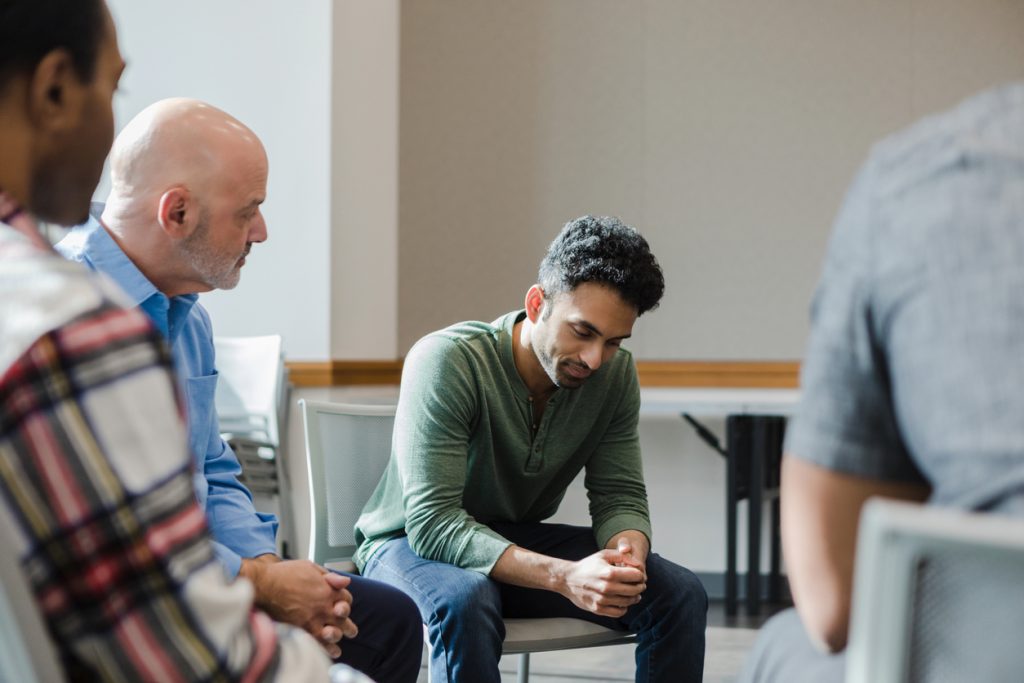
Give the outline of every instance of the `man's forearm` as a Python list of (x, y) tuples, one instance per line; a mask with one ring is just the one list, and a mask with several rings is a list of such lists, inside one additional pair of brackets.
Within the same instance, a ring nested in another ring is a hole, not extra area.
[(604, 549), (576, 562), (550, 557), (512, 545), (508, 547), (492, 568), (490, 577), (498, 581), (524, 587), (551, 591), (563, 595), (579, 608), (600, 615), (620, 618), (629, 607), (637, 603), (645, 587), (645, 573), (631, 561), (628, 556), (615, 549)]
[(614, 535), (608, 542), (605, 547), (608, 549), (618, 549), (620, 539), (627, 539), (632, 549), (632, 554), (640, 563), (645, 563), (650, 551), (650, 542), (647, 536), (643, 532), (636, 530), (625, 530)]
[(846, 646), (853, 580), (854, 556), (860, 511), (865, 501), (872, 496), (921, 501), (928, 495), (928, 488), (922, 485), (875, 480), (836, 472), (787, 454), (782, 462), (782, 538), (788, 573), (796, 607), (812, 640), (828, 651), (840, 651)]
[(248, 579), (253, 585), (254, 589), (254, 601), (258, 606), (263, 607), (267, 602), (267, 597), (265, 594), (263, 586), (263, 580), (265, 565), (281, 561), (279, 557), (273, 554), (268, 553), (254, 558), (242, 558), (238, 576)]
[(572, 562), (530, 551), (515, 545), (510, 545), (495, 563), (490, 573), (491, 578), (500, 582), (523, 587), (560, 592), (564, 588), (566, 574)]

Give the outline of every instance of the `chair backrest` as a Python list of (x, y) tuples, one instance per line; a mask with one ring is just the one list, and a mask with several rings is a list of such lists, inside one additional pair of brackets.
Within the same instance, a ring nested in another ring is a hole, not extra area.
[(390, 458), (395, 409), (394, 405), (360, 405), (307, 401), (299, 400), (304, 419), (310, 503), (311, 508), (309, 558), (319, 564), (349, 562), (355, 552), (354, 525), (364, 506), (380, 480)]
[(967, 513), (893, 502), (869, 501), (862, 516), (858, 541), (850, 641), (847, 653), (847, 682), (852, 683), (908, 683), (976, 680), (991, 683), (1024, 679), (1024, 520), (985, 514)]
[(221, 432), (256, 436), (277, 447), (281, 444), (279, 430), (283, 411), (286, 405), (287, 376), (282, 353), (282, 338), (278, 335), (250, 337), (215, 337), (214, 342), (219, 377), (215, 401)]
[(0, 681), (16, 681), (30, 683), (37, 681), (46, 683), (64, 680), (58, 662), (57, 653), (47, 631), (27, 579), (22, 572), (17, 556), (11, 549), (18, 547), (11, 520), (0, 514), (0, 548), (4, 549), (0, 554)]

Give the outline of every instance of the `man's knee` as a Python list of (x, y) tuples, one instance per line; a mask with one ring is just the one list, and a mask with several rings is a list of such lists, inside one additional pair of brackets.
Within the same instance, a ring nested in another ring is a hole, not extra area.
[(501, 613), (500, 593), (497, 584), (485, 576), (472, 571), (462, 571), (453, 575), (449, 573), (446, 581), (438, 585), (425, 619), (429, 632), (429, 640), (432, 651), (432, 671), (436, 666), (455, 671), (467, 666), (470, 671), (495, 665), (501, 653), (501, 646), (505, 633)]
[(395, 587), (382, 584), (385, 589), (382, 602), (380, 606), (392, 622), (396, 632), (396, 637), (411, 647), (419, 648), (422, 644), (422, 620), (419, 608), (413, 599), (407, 594)]
[(407, 593), (413, 603), (421, 623), (427, 624), (433, 631), (454, 627), (452, 623), (473, 622), (479, 623), (496, 617), (500, 623), (501, 605), (498, 586), (486, 576), (445, 563), (424, 560), (414, 554), (405, 538), (390, 540), (368, 561), (365, 569), (369, 577), (399, 588)]
[(653, 554), (648, 561), (648, 591), (656, 593), (658, 600), (673, 610), (685, 609), (688, 613), (706, 615), (708, 607), (708, 598), (706, 590), (699, 578), (691, 571)]
[(419, 609), (415, 602), (410, 596), (398, 589), (391, 587), (395, 595), (392, 601), (393, 610), (400, 619), (404, 622), (421, 622)]
[(500, 591), (496, 583), (484, 575), (468, 570), (462, 570), (454, 580), (445, 583), (438, 592), (442, 596), (435, 602), (433, 618), (438, 619), (457, 619), (464, 622), (500, 619), (501, 611)]

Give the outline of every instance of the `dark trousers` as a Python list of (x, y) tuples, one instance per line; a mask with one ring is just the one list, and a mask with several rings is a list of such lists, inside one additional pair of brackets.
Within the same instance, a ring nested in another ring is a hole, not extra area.
[(342, 653), (339, 661), (368, 675), (378, 683), (414, 683), (419, 673), (422, 653), (422, 624), (417, 606), (405, 593), (389, 585), (361, 576), (338, 571), (352, 580), (348, 588), (353, 597), (351, 618), (360, 631), (354, 639), (343, 639), (340, 643)]

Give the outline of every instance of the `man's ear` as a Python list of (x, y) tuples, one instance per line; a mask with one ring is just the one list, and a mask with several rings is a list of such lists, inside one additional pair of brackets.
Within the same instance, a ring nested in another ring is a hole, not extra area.
[(526, 295), (525, 302), (526, 315), (530, 322), (535, 324), (539, 319), (544, 306), (546, 302), (545, 293), (539, 284), (534, 284), (528, 291)]
[(76, 129), (81, 119), (84, 103), (87, 84), (82, 82), (74, 68), (72, 57), (67, 50), (61, 48), (50, 51), (37, 64), (30, 76), (28, 94), (28, 110), (31, 121), (39, 129), (58, 133)]
[(193, 197), (187, 188), (179, 186), (168, 190), (161, 195), (158, 204), (158, 222), (167, 236), (175, 240), (185, 238), (193, 232), (197, 224), (198, 209)]

